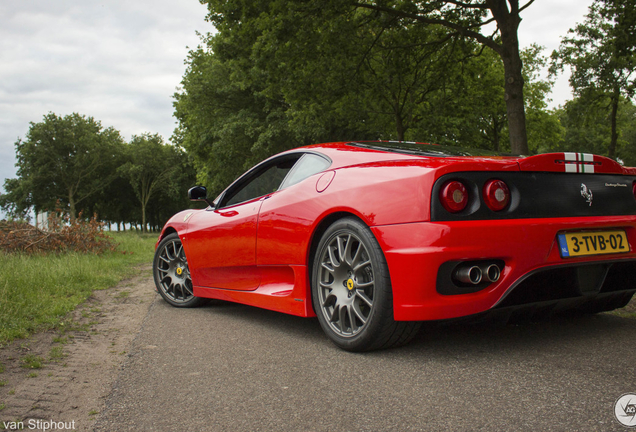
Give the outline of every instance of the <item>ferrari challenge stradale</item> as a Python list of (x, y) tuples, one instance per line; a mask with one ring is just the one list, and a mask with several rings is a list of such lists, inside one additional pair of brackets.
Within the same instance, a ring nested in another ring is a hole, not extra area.
[(189, 199), (207, 201), (208, 208), (179, 212), (167, 222), (158, 240), (153, 268), (157, 290), (170, 305), (191, 308), (207, 298), (236, 302), (305, 317), (317, 317), (323, 330), (336, 345), (351, 351), (379, 349), (407, 343), (417, 332), (420, 322), (499, 313), (504, 317), (553, 313), (572, 309), (587, 312), (607, 311), (627, 305), (636, 290), (636, 215), (636, 168), (626, 168), (606, 157), (576, 153), (553, 153), (524, 157), (489, 155), (471, 150), (407, 142), (348, 142), (308, 146), (277, 154), (249, 170), (212, 201), (203, 187), (190, 188)]

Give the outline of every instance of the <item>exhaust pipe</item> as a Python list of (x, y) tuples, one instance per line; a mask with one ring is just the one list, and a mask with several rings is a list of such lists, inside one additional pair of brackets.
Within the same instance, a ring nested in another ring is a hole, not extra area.
[(484, 265), (481, 270), (484, 276), (484, 279), (489, 282), (493, 283), (498, 281), (501, 275), (501, 271), (499, 267), (495, 264), (492, 264), (488, 265)]
[(482, 279), (482, 269), (478, 266), (460, 266), (455, 272), (454, 277), (456, 281), (466, 284), (476, 285), (480, 283)]

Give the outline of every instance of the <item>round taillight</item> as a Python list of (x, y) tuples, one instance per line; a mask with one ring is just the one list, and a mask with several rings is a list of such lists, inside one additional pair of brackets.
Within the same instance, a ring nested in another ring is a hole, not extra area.
[(464, 184), (459, 181), (454, 180), (446, 183), (440, 190), (440, 200), (443, 206), (448, 212), (455, 213), (460, 212), (465, 209), (468, 203), (468, 192)]
[(510, 192), (506, 183), (500, 180), (488, 180), (483, 188), (483, 193), (484, 201), (491, 210), (496, 211), (500, 211), (506, 208), (510, 201)]

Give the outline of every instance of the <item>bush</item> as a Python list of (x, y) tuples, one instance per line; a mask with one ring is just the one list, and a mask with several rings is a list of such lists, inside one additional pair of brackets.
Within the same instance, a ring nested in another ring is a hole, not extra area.
[(111, 238), (105, 235), (103, 231), (104, 223), (98, 221), (96, 214), (88, 221), (81, 219), (81, 212), (77, 219), (71, 222), (67, 215), (60, 218), (55, 214), (51, 214), (48, 219), (48, 231), (41, 230), (25, 222), (0, 221), (0, 250), (10, 253), (14, 252), (29, 253), (69, 252), (95, 253), (99, 254), (105, 251), (115, 249), (116, 245)]

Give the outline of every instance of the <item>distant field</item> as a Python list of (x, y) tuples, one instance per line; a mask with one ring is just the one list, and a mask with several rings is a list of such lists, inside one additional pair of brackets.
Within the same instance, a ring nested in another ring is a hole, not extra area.
[(108, 288), (115, 285), (121, 280), (132, 275), (136, 265), (152, 261), (157, 234), (137, 234), (128, 232), (110, 234), (119, 245), (116, 252), (108, 252), (101, 255), (70, 253), (33, 256), (18, 254), (8, 254), (0, 253), (0, 347), (13, 339), (25, 337), (38, 330), (57, 326), (66, 314), (88, 298), (93, 291)]

